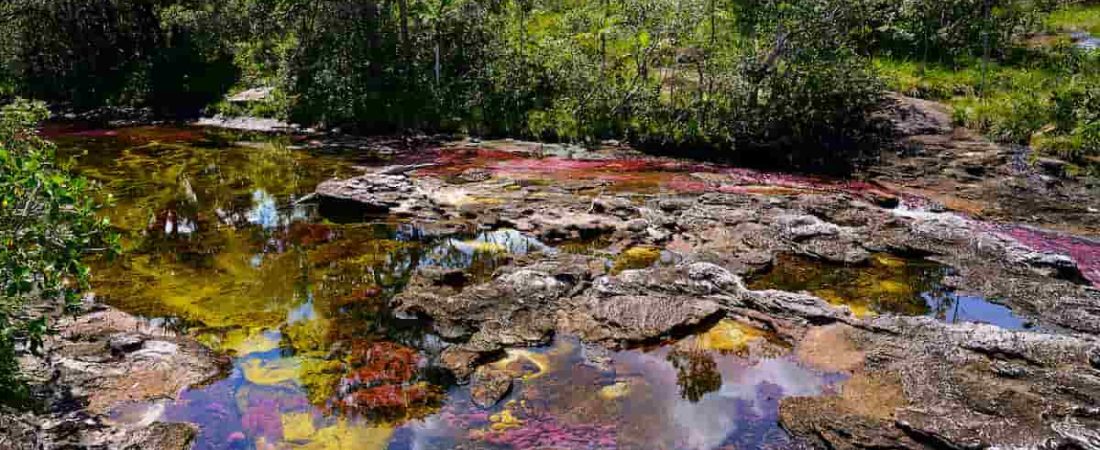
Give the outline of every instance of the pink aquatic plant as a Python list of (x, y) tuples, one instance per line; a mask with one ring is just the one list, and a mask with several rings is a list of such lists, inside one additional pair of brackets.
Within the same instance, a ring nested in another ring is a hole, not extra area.
[(270, 440), (281, 440), (283, 435), (282, 423), (278, 403), (270, 400), (260, 401), (248, 407), (242, 419), (242, 426), (249, 434), (256, 437), (262, 436)]
[(1019, 225), (1007, 225), (998, 227), (1002, 233), (1014, 239), (1033, 250), (1067, 255), (1076, 261), (1083, 276), (1095, 286), (1100, 287), (1100, 242), (1089, 238), (1081, 237)]

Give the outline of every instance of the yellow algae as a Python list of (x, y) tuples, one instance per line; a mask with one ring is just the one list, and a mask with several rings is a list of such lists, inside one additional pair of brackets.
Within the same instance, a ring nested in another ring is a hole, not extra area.
[(276, 385), (295, 381), (300, 368), (299, 360), (292, 358), (285, 358), (269, 361), (258, 359), (250, 359), (243, 362), (241, 366), (245, 379), (252, 383), (260, 385)]
[(335, 396), (337, 387), (344, 374), (345, 368), (343, 362), (323, 359), (322, 358), (302, 358), (298, 375), (298, 381), (305, 391), (310, 403), (317, 406), (323, 406)]
[(703, 349), (727, 352), (736, 352), (746, 349), (751, 342), (766, 338), (766, 332), (733, 320), (723, 319), (713, 327), (696, 337), (696, 341), (699, 347)]
[(304, 450), (371, 450), (387, 448), (393, 433), (392, 427), (382, 425), (370, 426), (363, 424), (353, 424), (345, 419), (340, 419), (334, 425), (322, 428), (315, 433), (313, 439), (303, 445), (294, 448)]
[(625, 270), (640, 269), (647, 268), (653, 266), (660, 258), (661, 250), (653, 247), (638, 246), (640, 247), (633, 247), (622, 252), (616, 259), (612, 271), (613, 275), (619, 273)]
[(900, 282), (892, 280), (881, 280), (878, 285), (878, 289), (883, 292), (889, 294), (906, 294), (912, 291), (910, 287)]
[(479, 240), (470, 240), (466, 241), (462, 241), (458, 243), (460, 248), (465, 247), (477, 253), (508, 253), (508, 247), (502, 244), (494, 242), (487, 242)]
[(492, 415), (489, 418), (491, 423), (489, 428), (494, 431), (501, 431), (514, 428), (519, 428), (523, 426), (523, 421), (515, 417), (510, 409), (505, 409), (500, 412)]
[(530, 380), (538, 378), (546, 374), (550, 368), (550, 359), (548, 355), (521, 349), (508, 349), (505, 357), (490, 364), (492, 368), (508, 374), (514, 377), (519, 377), (525, 380)]
[(612, 400), (624, 397), (629, 394), (631, 386), (629, 382), (623, 381), (618, 381), (612, 384), (602, 387), (599, 391), (599, 396), (606, 400)]
[(202, 333), (196, 336), (199, 341), (215, 350), (232, 354), (238, 356), (245, 356), (256, 353), (263, 353), (279, 348), (279, 341), (276, 335), (265, 333), (263, 329), (255, 329), (237, 328), (221, 333)]
[(807, 291), (837, 306), (846, 306), (858, 317), (868, 317), (883, 313), (914, 315), (928, 314), (930, 308), (922, 293), (942, 291), (941, 281), (949, 268), (934, 262), (900, 258), (892, 255), (878, 254), (872, 257), (871, 264), (864, 266), (848, 266), (834, 265), (799, 257), (783, 255), (771, 271), (753, 279), (749, 286), (753, 289), (777, 289), (795, 292)]
[(903, 267), (907, 264), (907, 260), (892, 255), (884, 254), (875, 254), (872, 259), (873, 263), (881, 266), (898, 268)]
[(284, 440), (289, 441), (304, 441), (308, 440), (315, 435), (317, 431), (314, 425), (313, 416), (311, 413), (285, 413), (281, 415)]
[(283, 327), (284, 332), (292, 348), (298, 352), (324, 351), (328, 349), (330, 344), (328, 337), (332, 324), (330, 320), (323, 318), (314, 318), (311, 320), (303, 320), (292, 323)]

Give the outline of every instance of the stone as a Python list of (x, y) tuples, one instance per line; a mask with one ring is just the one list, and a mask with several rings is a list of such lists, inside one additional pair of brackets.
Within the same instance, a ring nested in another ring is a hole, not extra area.
[(512, 388), (512, 376), (504, 370), (500, 370), (490, 366), (481, 366), (475, 372), (471, 380), (470, 389), (472, 399), (474, 403), (480, 407), (488, 409), (494, 406), (510, 392)]
[[(1080, 337), (1007, 330), (983, 324), (948, 324), (929, 318), (881, 316), (862, 328), (848, 328), (849, 338), (859, 343), (861, 351), (867, 355), (862, 366), (850, 369), (856, 373), (837, 396), (783, 400), (779, 417), (785, 428), (816, 441), (819, 445), (835, 448), (877, 447), (890, 448), (920, 448), (926, 445), (949, 445), (958, 448), (982, 448), (997, 446), (1021, 448), (1074, 447), (1093, 438), (1086, 430), (1095, 430), (1100, 420), (1075, 413), (1094, 408), (1090, 399), (1100, 392), (1100, 379), (1087, 374), (1094, 343)], [(850, 386), (862, 373), (880, 380), (894, 380), (889, 384)], [(881, 400), (883, 386), (895, 391), (892, 401)], [(845, 400), (852, 390), (863, 393), (853, 402)]]
[(798, 241), (821, 236), (834, 236), (840, 233), (840, 229), (837, 225), (825, 222), (815, 216), (805, 215), (782, 215), (776, 219), (785, 236), (793, 240)]
[(108, 340), (108, 346), (113, 354), (119, 355), (136, 351), (142, 347), (146, 340), (145, 336), (135, 333), (119, 333), (111, 336)]

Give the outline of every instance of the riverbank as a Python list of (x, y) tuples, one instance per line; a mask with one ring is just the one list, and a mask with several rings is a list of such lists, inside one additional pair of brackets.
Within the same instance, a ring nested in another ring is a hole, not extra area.
[(25, 354), (20, 358), (20, 365), (33, 394), (35, 412), (0, 411), (0, 446), (11, 450), (70, 448), (130, 448), (178, 450), (191, 449), (198, 431), (194, 426), (178, 423), (164, 423), (157, 420), (155, 408), (123, 416), (111, 414), (117, 406), (127, 403), (174, 399), (182, 391), (224, 376), (227, 361), (192, 339), (165, 328), (160, 324), (136, 317), (111, 307), (88, 301), (76, 315), (53, 315), (57, 333), (48, 337), (39, 355)]

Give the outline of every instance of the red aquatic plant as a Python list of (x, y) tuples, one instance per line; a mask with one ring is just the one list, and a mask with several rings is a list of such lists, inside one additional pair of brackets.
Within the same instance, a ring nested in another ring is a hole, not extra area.
[(348, 358), (351, 371), (341, 382), (342, 396), (337, 407), (343, 410), (364, 413), (387, 414), (400, 414), (415, 408), (433, 404), (441, 398), (441, 392), (436, 388), (426, 383), (416, 381), (422, 358), (415, 349), (388, 342), (371, 342), (355, 346)]
[(334, 233), (330, 226), (323, 224), (295, 222), (290, 225), (285, 237), (290, 243), (304, 247), (308, 247), (333, 241)]
[(421, 358), (415, 349), (388, 342), (375, 342), (368, 344), (354, 347), (350, 359), (354, 371), (344, 380), (353, 385), (362, 386), (372, 386), (380, 384), (390, 384), (406, 382), (416, 375)]

